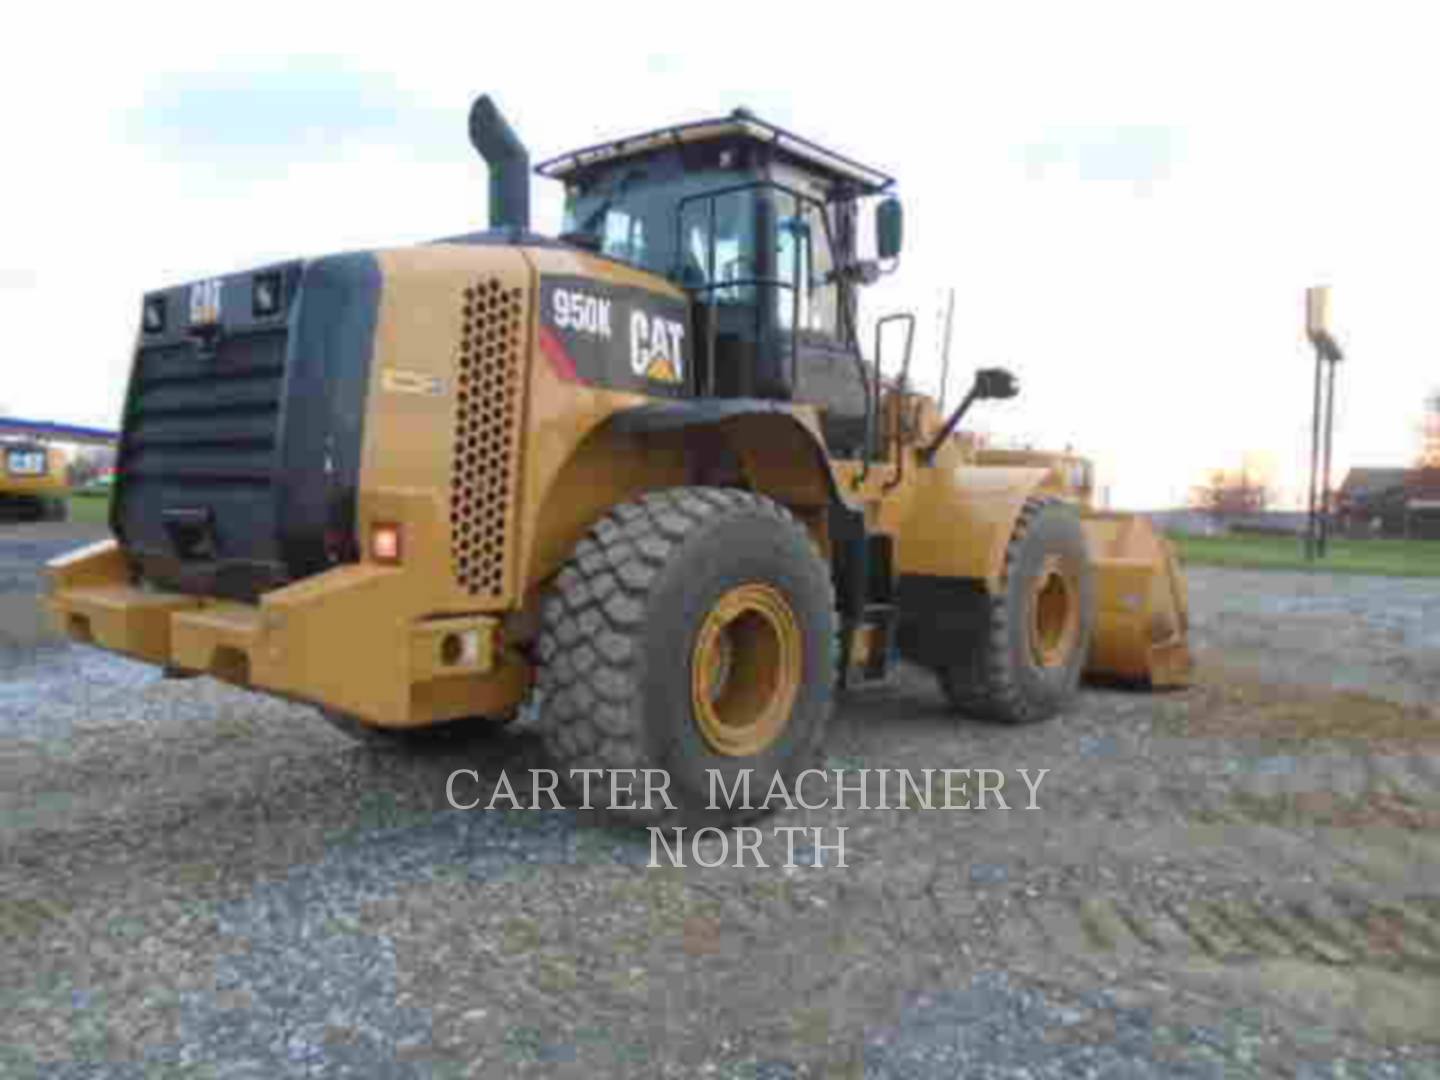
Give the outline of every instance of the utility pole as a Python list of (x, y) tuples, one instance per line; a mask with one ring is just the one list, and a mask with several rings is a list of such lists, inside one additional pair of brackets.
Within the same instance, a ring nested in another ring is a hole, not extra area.
[(1330, 524), (1330, 497), (1334, 415), (1335, 369), (1343, 354), (1331, 331), (1330, 322), (1329, 286), (1315, 286), (1306, 290), (1306, 334), (1315, 350), (1315, 360), (1309, 493), (1305, 550), (1308, 560), (1326, 557)]

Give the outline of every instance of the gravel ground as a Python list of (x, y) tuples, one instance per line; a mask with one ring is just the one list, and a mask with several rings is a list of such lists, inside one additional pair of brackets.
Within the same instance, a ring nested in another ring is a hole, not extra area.
[(150, 668), (48, 639), (33, 615), (36, 561), (85, 537), (83, 528), (38, 526), (0, 534), (0, 1076), (346, 1076), (1412, 1077), (1440, 1075), (1440, 610), (1440, 582), (1209, 570), (1189, 574), (1202, 678), (1194, 689), (1164, 696), (1090, 689), (1070, 714), (1036, 728), (998, 728), (950, 717), (926, 674), (906, 669), (892, 686), (851, 697), (838, 711), (828, 764), (855, 780), (865, 768), (1049, 769), (1031, 811), (1016, 778), (1004, 790), (1012, 810), (784, 810), (763, 825), (845, 826), (846, 866), (783, 868), (783, 839), (764, 838), (768, 866), (649, 869), (646, 837), (598, 827), (584, 812), (449, 811), (444, 781), (454, 768), (476, 768), (483, 784), (541, 763), (528, 740), (458, 736), (396, 754), (350, 744), (307, 710), (204, 680), (164, 681)]

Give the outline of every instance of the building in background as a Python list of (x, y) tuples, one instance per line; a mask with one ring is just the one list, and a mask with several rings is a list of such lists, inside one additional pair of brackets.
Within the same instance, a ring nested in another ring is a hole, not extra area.
[(1340, 532), (1353, 537), (1376, 537), (1440, 539), (1440, 467), (1351, 468), (1339, 490), (1336, 504), (1337, 522)]
[(1406, 508), (1405, 535), (1416, 538), (1440, 540), (1440, 466), (1416, 468), (1407, 473), (1405, 488)]

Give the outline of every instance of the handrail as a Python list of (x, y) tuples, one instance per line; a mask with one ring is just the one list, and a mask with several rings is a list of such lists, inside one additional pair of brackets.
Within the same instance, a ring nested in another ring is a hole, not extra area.
[(897, 416), (895, 439), (897, 472), (892, 480), (882, 489), (887, 492), (899, 484), (903, 476), (903, 453), (899, 428), (899, 413), (908, 384), (908, 375), (912, 356), (916, 322), (914, 314), (910, 312), (895, 312), (878, 319), (875, 326), (875, 392), (876, 412), (878, 413), (881, 389), (882, 367), (881, 343), (884, 325), (894, 322), (905, 322), (907, 330), (904, 358), (896, 390), (898, 397), (896, 410)]

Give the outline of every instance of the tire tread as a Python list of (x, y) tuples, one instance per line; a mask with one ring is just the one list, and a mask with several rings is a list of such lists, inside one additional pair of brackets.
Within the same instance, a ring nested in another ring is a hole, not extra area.
[(996, 592), (983, 594), (977, 601), (982, 609), (973, 629), (955, 643), (961, 659), (954, 666), (939, 671), (941, 685), (952, 707), (963, 713), (987, 720), (1016, 724), (1033, 722), (1049, 715), (1034, 699), (1024, 694), (1015, 677), (1015, 669), (1008, 659), (1012, 617), (1009, 590), (1010, 579), (1029, 535), (1042, 514), (1054, 507), (1069, 508), (1069, 504), (1055, 497), (1033, 496), (1026, 500), (1007, 545), (1001, 586)]
[[(569, 770), (634, 768), (646, 757), (639, 715), (629, 705), (643, 677), (644, 656), (639, 640), (646, 621), (649, 595), (681, 546), (702, 528), (733, 515), (762, 514), (794, 533), (813, 551), (810, 535), (787, 509), (764, 495), (734, 488), (680, 487), (652, 492), (616, 507), (592, 527), (553, 582), (551, 593), (542, 606), (538, 651), (543, 660), (535, 687), (541, 716), (540, 732), (547, 754), (564, 780)], [(582, 649), (594, 659), (583, 672), (575, 661)], [(834, 603), (828, 574), (821, 572), (828, 594)], [(592, 620), (588, 634), (581, 621)]]

